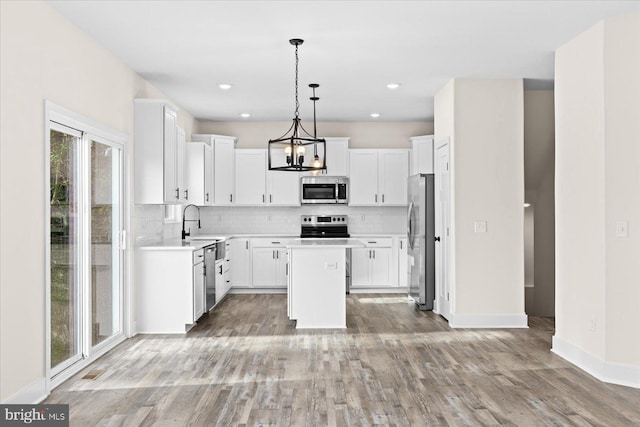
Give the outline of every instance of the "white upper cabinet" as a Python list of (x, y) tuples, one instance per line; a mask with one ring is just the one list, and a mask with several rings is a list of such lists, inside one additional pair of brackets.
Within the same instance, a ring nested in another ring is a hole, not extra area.
[(263, 205), (267, 203), (266, 190), (266, 150), (262, 149), (241, 149), (235, 151), (235, 205)]
[[(301, 174), (299, 172), (267, 171), (267, 204), (274, 206), (300, 206), (300, 178)], [(272, 156), (277, 156), (281, 158), (271, 160), (276, 164), (285, 164), (285, 154), (283, 150), (279, 153), (273, 151)]]
[(134, 168), (135, 182), (134, 199), (136, 204), (181, 204), (184, 200), (184, 188), (180, 188), (183, 178), (179, 176), (183, 169), (179, 162), (183, 159), (179, 158), (177, 115), (177, 109), (165, 100), (134, 99)]
[(191, 140), (196, 141), (205, 142), (211, 145), (214, 151), (214, 204), (223, 206), (226, 205), (233, 205), (235, 201), (234, 191), (235, 183), (235, 145), (238, 139), (232, 136), (228, 136), (209, 134), (193, 134)]
[(189, 202), (199, 206), (209, 206), (213, 205), (213, 150), (211, 146), (203, 142), (190, 142), (186, 144), (186, 168), (185, 174), (186, 180), (185, 184), (189, 190)]
[(408, 204), (407, 189), (407, 181), (409, 169), (409, 154), (408, 150), (379, 150), (378, 159), (379, 163), (378, 170), (378, 192), (379, 190), (378, 200), (380, 205), (389, 206), (404, 206)]
[(412, 175), (421, 173), (426, 174), (434, 172), (433, 161), (433, 143), (434, 139), (433, 135), (427, 135), (423, 136), (418, 136), (409, 138), (411, 146), (411, 163), (410, 174)]
[(180, 127), (177, 128), (176, 151), (176, 173), (177, 187), (179, 190), (179, 198), (181, 203), (189, 203), (189, 189), (186, 183), (186, 170), (185, 165), (186, 135), (185, 130)]
[[(332, 176), (348, 176), (348, 146), (350, 137), (323, 137), (326, 141), (326, 163), (327, 167), (326, 171), (323, 171), (323, 175)], [(321, 159), (324, 155), (324, 150), (322, 145), (318, 145), (318, 154)], [(311, 149), (307, 155), (313, 156), (313, 152)], [(312, 175), (315, 173), (311, 172), (305, 175)]]
[(409, 169), (409, 150), (403, 149), (358, 149), (349, 151), (350, 190), (349, 205), (354, 206), (407, 206), (407, 181)]
[(356, 206), (371, 206), (378, 205), (378, 150), (362, 149), (350, 150), (349, 157), (349, 168), (350, 172), (349, 181), (349, 205)]

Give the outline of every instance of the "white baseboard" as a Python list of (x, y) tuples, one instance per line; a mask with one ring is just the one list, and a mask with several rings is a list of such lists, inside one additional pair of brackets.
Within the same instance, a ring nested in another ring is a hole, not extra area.
[(406, 287), (365, 287), (361, 288), (355, 287), (351, 287), (349, 292), (354, 294), (363, 293), (399, 293), (408, 294), (408, 291)]
[(43, 377), (25, 387), (2, 402), (2, 404), (37, 404), (43, 401), (47, 397), (46, 384), (45, 378)]
[(227, 292), (230, 294), (286, 294), (288, 289), (284, 288), (232, 288)]
[(551, 351), (601, 381), (614, 384), (636, 388), (640, 388), (640, 366), (616, 363), (603, 360), (592, 354), (587, 352), (556, 336), (553, 336)]
[(524, 314), (466, 314), (450, 313), (449, 325), (453, 328), (528, 328), (527, 315), (523, 313)]

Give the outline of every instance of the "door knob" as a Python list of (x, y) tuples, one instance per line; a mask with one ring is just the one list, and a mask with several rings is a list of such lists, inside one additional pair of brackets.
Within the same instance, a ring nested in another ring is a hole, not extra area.
[(441, 237), (437, 236), (433, 239), (437, 242), (440, 242), (440, 238)]

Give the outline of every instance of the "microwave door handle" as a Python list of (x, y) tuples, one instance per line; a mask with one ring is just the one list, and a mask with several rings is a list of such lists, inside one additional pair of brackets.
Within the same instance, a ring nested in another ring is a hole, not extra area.
[(339, 200), (339, 185), (336, 183), (334, 187), (334, 191), (335, 201), (337, 204)]

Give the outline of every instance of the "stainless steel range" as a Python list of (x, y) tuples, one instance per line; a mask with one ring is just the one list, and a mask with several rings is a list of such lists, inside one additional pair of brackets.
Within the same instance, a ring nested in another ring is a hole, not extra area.
[[(301, 218), (301, 238), (332, 238), (345, 239), (350, 237), (348, 230), (348, 215), (303, 215)], [(350, 274), (351, 268), (351, 249), (346, 249), (346, 294), (350, 293), (351, 278)]]
[(348, 227), (348, 215), (303, 215), (301, 218), (301, 238), (349, 238)]

